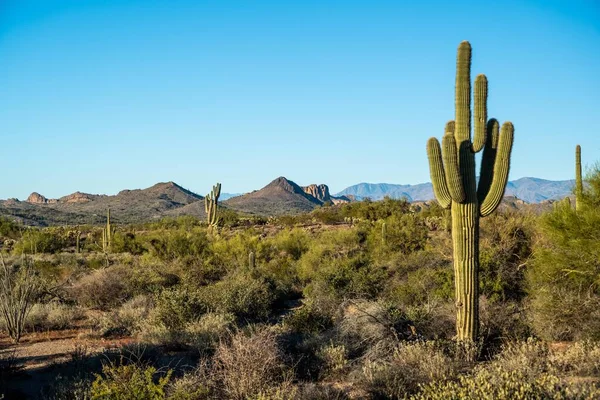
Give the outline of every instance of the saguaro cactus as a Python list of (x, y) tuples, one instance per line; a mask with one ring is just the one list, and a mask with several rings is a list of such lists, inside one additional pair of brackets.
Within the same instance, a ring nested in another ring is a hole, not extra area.
[(107, 227), (103, 228), (102, 235), (102, 244), (103, 252), (106, 253), (110, 252), (111, 247), (112, 243), (112, 239), (113, 231), (111, 225), (110, 219), (111, 217), (111, 212), (109, 207), (107, 210), (107, 219), (106, 226)]
[[(501, 202), (508, 178), (509, 166), (514, 134), (514, 128), (512, 122), (504, 122), (500, 133), (498, 121), (494, 119), (487, 120), (487, 78), (483, 75), (478, 75), (475, 80), (474, 101), (474, 139), (471, 138), (471, 82), (470, 77), (471, 55), (471, 45), (464, 40), (458, 47), (455, 95), (455, 120), (447, 123), (441, 147), (437, 138), (428, 139), (427, 148), (431, 178), (436, 198), (443, 208), (451, 208), (455, 282), (455, 291), (457, 315), (456, 321), (457, 339), (462, 342), (471, 342), (476, 339), (478, 332), (478, 293), (479, 251), (479, 218), (490, 215)], [(483, 150), (482, 162), (478, 186), (476, 180), (475, 153)]]
[(252, 270), (256, 269), (255, 268), (255, 253), (252, 251), (250, 251), (249, 254), (249, 268)]
[(580, 210), (582, 206), (583, 186), (582, 177), (581, 154), (581, 146), (577, 144), (576, 149), (576, 174), (575, 197), (575, 207), (576, 211)]
[(381, 227), (382, 231), (381, 233), (382, 235), (382, 244), (385, 246), (387, 243), (387, 227), (386, 222), (383, 222)]
[(207, 221), (210, 228), (213, 229), (218, 226), (219, 220), (217, 213), (218, 209), (218, 199), (220, 195), (221, 191), (221, 183), (216, 183), (218, 184), (214, 185), (212, 190), (205, 198), (205, 211), (207, 215)]
[(81, 250), (80, 241), (82, 232), (78, 229), (76, 232), (76, 244), (75, 251), (78, 255), (79, 254)]

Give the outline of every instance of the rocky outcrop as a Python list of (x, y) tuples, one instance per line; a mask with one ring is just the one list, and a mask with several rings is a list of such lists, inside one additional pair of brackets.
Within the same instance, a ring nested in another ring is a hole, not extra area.
[(86, 203), (92, 201), (97, 197), (99, 197), (97, 195), (93, 195), (77, 191), (77, 192), (71, 194), (60, 198), (58, 202), (65, 203)]
[(44, 196), (36, 192), (32, 192), (29, 196), (26, 201), (29, 203), (36, 204), (46, 204), (48, 203), (48, 199)]
[(350, 199), (344, 196), (338, 197), (331, 196), (328, 186), (324, 184), (312, 184), (303, 188), (304, 192), (312, 196), (318, 200), (323, 203), (328, 202), (335, 204), (346, 203), (350, 202)]
[(324, 184), (312, 184), (303, 188), (304, 192), (314, 197), (322, 202), (331, 201), (331, 198), (328, 186)]

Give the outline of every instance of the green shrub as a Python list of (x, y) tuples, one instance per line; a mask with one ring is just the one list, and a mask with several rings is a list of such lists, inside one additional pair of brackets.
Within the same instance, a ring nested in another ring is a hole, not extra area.
[(460, 376), (458, 381), (448, 381), (434, 382), (424, 386), (421, 393), (411, 398), (417, 400), (538, 400), (553, 399), (557, 400), (578, 399), (594, 399), (600, 397), (600, 391), (592, 385), (586, 385), (580, 386), (563, 382), (560, 378), (555, 375), (547, 373), (529, 379), (522, 371), (506, 371), (499, 367), (479, 369), (475, 374)]
[(115, 232), (112, 237), (111, 248), (112, 253), (129, 253), (133, 255), (140, 255), (147, 251), (146, 249), (141, 241), (137, 238), (135, 234), (130, 232)]
[(527, 272), (534, 329), (542, 337), (555, 340), (572, 340), (588, 338), (600, 338), (600, 287), (597, 283), (600, 278), (600, 209), (583, 206), (581, 211), (576, 212), (569, 206), (561, 205), (541, 218), (540, 230), (543, 235), (534, 252), (535, 256)]
[(149, 241), (149, 247), (152, 254), (163, 261), (172, 261), (181, 258), (202, 258), (208, 251), (209, 242), (205, 230), (197, 229), (189, 231), (179, 230), (159, 231), (153, 234)]
[(14, 254), (31, 254), (48, 253), (53, 254), (62, 250), (65, 246), (65, 241), (60, 234), (48, 230), (31, 228), (24, 232), (22, 236), (14, 246), (13, 251)]
[(91, 391), (91, 399), (96, 400), (157, 400), (165, 398), (165, 388), (168, 384), (171, 378), (172, 371), (170, 370), (161, 375), (154, 367), (148, 366), (140, 366), (135, 364), (125, 365), (106, 364), (102, 370), (102, 374), (97, 375), (95, 380), (92, 384)]
[(145, 322), (149, 316), (152, 308), (152, 301), (148, 296), (142, 295), (138, 295), (125, 303), (117, 309), (103, 316), (98, 323), (98, 328), (102, 336), (110, 336), (114, 335), (119, 336), (133, 335), (141, 331)]
[(288, 328), (293, 332), (307, 334), (316, 334), (325, 331), (333, 326), (333, 310), (322, 307), (318, 302), (310, 301), (302, 306), (297, 308), (283, 318), (283, 325)]
[(155, 307), (152, 313), (152, 323), (164, 326), (168, 331), (183, 331), (186, 324), (197, 319), (207, 311), (207, 308), (199, 293), (193, 288), (182, 285), (163, 290), (156, 299)]
[(235, 273), (226, 277), (222, 280), (214, 284), (200, 288), (198, 292), (200, 299), (207, 309), (219, 313), (230, 313), (243, 320), (263, 320), (270, 316), (275, 300), (275, 295), (272, 284), (263, 278), (251, 274)]
[(391, 349), (386, 349), (386, 356), (378, 356), (374, 359), (368, 356), (363, 366), (359, 381), (366, 391), (376, 398), (401, 399), (418, 392), (421, 385), (450, 378), (456, 373), (454, 364), (435, 343), (429, 342), (403, 343)]

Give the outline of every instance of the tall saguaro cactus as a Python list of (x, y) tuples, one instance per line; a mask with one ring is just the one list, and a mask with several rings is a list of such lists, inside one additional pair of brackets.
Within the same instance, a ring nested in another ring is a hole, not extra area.
[(103, 252), (106, 253), (110, 252), (112, 241), (113, 230), (112, 230), (110, 218), (111, 218), (111, 212), (109, 207), (107, 210), (107, 219), (106, 226), (107, 227), (103, 228), (102, 235), (102, 244)]
[[(514, 128), (512, 122), (504, 122), (500, 132), (498, 120), (487, 118), (487, 78), (483, 75), (478, 75), (475, 80), (474, 101), (474, 137), (471, 136), (471, 82), (470, 78), (471, 56), (471, 45), (465, 40), (458, 47), (455, 95), (455, 120), (447, 123), (441, 146), (436, 138), (429, 139), (427, 146), (431, 178), (436, 198), (443, 208), (451, 208), (456, 302), (457, 316), (456, 321), (457, 339), (462, 342), (472, 342), (477, 338), (478, 328), (479, 218), (490, 215), (501, 202), (507, 182), (514, 135)], [(475, 154), (483, 149), (479, 183), (476, 182)]]
[(222, 184), (218, 183), (213, 186), (211, 193), (207, 194), (205, 198), (205, 211), (207, 215), (207, 221), (210, 228), (214, 229), (218, 226), (219, 220), (217, 213), (218, 209), (218, 201), (221, 191), (221, 185)]
[(577, 144), (576, 149), (576, 174), (575, 197), (575, 207), (576, 211), (580, 210), (582, 206), (583, 186), (582, 177), (581, 154), (581, 146)]

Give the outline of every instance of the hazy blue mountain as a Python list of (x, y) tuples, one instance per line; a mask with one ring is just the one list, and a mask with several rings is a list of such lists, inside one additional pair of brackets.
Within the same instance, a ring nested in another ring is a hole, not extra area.
[[(386, 196), (393, 198), (406, 198), (410, 201), (424, 201), (434, 199), (433, 191), (431, 183), (425, 183), (413, 185), (408, 185), (381, 183), (376, 184), (368, 183), (362, 183), (348, 187), (335, 195), (337, 196), (353, 196), (357, 199), (362, 199), (367, 197), (373, 200), (378, 200), (382, 199)], [(514, 181), (510, 181), (507, 185), (506, 195), (514, 196), (524, 201), (531, 203), (536, 203), (550, 199), (557, 199), (565, 197), (571, 194), (575, 180), (553, 181), (529, 177), (525, 177)]]
[(221, 193), (220, 196), (219, 200), (220, 200), (224, 201), (234, 197), (240, 196), (244, 193)]

